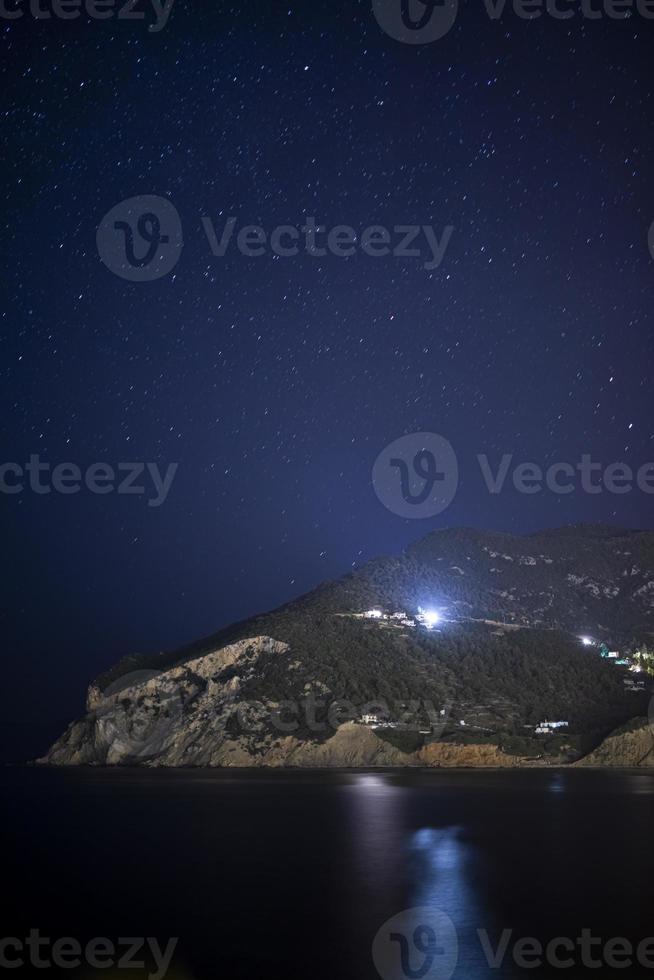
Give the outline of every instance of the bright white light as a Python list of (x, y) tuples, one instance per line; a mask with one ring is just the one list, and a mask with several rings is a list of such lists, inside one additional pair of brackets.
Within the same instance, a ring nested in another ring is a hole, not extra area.
[(425, 625), (430, 629), (440, 622), (441, 617), (439, 613), (435, 611), (431, 610), (427, 610), (423, 614)]
[(584, 637), (581, 637), (581, 641), (584, 646), (589, 646), (593, 645), (593, 643), (592, 639), (586, 636), (582, 636)]
[(377, 609), (370, 609), (366, 614), (367, 618), (378, 619), (382, 617), (382, 611)]

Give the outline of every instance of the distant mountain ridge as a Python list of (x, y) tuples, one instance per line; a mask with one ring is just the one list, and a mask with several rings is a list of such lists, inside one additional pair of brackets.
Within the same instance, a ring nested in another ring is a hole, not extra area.
[[(598, 657), (597, 646), (603, 641), (626, 653), (654, 641), (654, 533), (593, 525), (562, 528), (524, 536), (462, 528), (434, 532), (408, 546), (399, 556), (378, 559), (279, 608), (237, 624), (184, 649), (153, 656), (126, 658), (90, 685), (86, 717), (73, 725), (45, 758), (59, 764), (131, 762), (152, 765), (303, 764), (301, 759), (338, 759), (329, 747), (339, 725), (312, 726), (302, 714), (288, 742), (272, 722), (280, 701), (296, 705), (313, 698), (321, 725), (331, 704), (341, 700), (358, 707), (381, 700), (390, 716), (403, 717), (402, 704), (419, 703), (414, 724), (398, 723), (401, 730), (378, 731), (361, 752), (355, 747), (362, 731), (356, 728), (337, 742), (360, 764), (380, 736), (387, 747), (374, 758), (425, 750), (437, 738), (461, 745), (463, 733), (532, 754), (539, 749), (530, 732), (543, 717), (563, 717), (569, 722), (570, 740), (552, 740), (552, 750), (574, 757), (595, 746), (603, 735), (637, 715), (647, 715), (648, 692), (639, 695), (625, 690), (624, 671)], [(433, 630), (416, 621), (419, 609), (432, 609), (442, 619)], [(242, 725), (242, 705), (256, 703), (254, 729)], [(580, 644), (582, 634), (596, 641), (589, 651)], [(391, 618), (365, 618), (371, 608)], [(422, 758), (443, 758), (443, 753), (430, 749)], [(173, 703), (175, 708), (170, 724), (162, 722)], [(447, 719), (437, 733), (433, 717)]]

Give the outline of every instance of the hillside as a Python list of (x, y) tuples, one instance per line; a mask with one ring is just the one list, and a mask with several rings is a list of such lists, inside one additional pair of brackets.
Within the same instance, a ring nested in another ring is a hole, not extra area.
[[(86, 716), (68, 730), (45, 759), (56, 764), (135, 762), (151, 765), (353, 764), (342, 759), (385, 759), (384, 764), (422, 764), (443, 754), (442, 746), (486, 746), (480, 756), (504, 751), (508, 756), (541, 761), (570, 761), (595, 748), (606, 734), (635, 716), (648, 714), (649, 678), (640, 691), (627, 688), (628, 669), (598, 655), (601, 641), (625, 656), (652, 643), (654, 632), (654, 533), (581, 526), (524, 537), (462, 529), (437, 532), (411, 545), (401, 556), (380, 559), (285, 606), (232, 627), (184, 649), (150, 657), (128, 658), (90, 685)], [(533, 728), (546, 719), (566, 720), (565, 728), (537, 738)], [(345, 751), (341, 727), (348, 725), (349, 741), (366, 743)], [(375, 714), (381, 727), (359, 725), (363, 714)], [(432, 614), (431, 622), (420, 621), (419, 608)]]
[(575, 764), (585, 767), (599, 766), (626, 767), (654, 767), (654, 725), (646, 718), (637, 718), (627, 725), (609, 735), (595, 750)]

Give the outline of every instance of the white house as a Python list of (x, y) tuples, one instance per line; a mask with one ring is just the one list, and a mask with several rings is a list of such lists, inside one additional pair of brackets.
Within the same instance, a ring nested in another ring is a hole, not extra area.
[(542, 721), (535, 729), (535, 734), (550, 734), (560, 728), (566, 728), (569, 726), (569, 722), (565, 721)]

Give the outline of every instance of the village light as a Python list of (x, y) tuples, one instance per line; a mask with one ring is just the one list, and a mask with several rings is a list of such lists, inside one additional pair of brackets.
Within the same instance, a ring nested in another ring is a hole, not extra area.
[(586, 636), (581, 636), (581, 641), (584, 646), (589, 646), (593, 645), (593, 640), (590, 638)]
[(441, 617), (439, 613), (433, 610), (426, 610), (423, 615), (425, 624), (428, 629), (432, 629), (434, 626), (440, 622)]

